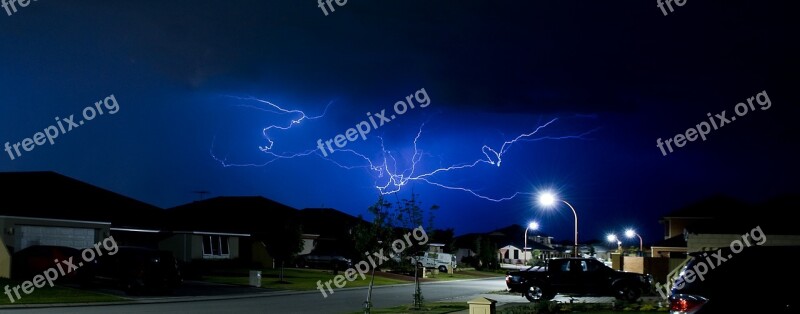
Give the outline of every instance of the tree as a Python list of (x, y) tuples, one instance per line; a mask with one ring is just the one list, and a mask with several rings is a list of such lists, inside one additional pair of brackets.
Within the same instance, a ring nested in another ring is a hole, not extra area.
[(497, 254), (498, 251), (497, 246), (491, 239), (487, 237), (479, 236), (475, 242), (475, 250), (478, 255), (478, 268), (483, 269), (499, 269), (499, 264)]
[(262, 241), (271, 257), (275, 259), (280, 266), (279, 282), (284, 283), (284, 264), (292, 258), (303, 249), (302, 232), (301, 226), (294, 219), (289, 219), (282, 224), (268, 228), (268, 231), (262, 234)]
[[(392, 204), (386, 201), (382, 194), (376, 202), (367, 209), (373, 216), (372, 223), (359, 223), (353, 230), (352, 235), (355, 242), (355, 248), (359, 254), (370, 254), (380, 248), (378, 241), (391, 241), (393, 234), (391, 215), (390, 211)], [(359, 215), (359, 219), (363, 221), (363, 217)]]
[[(395, 216), (399, 230), (403, 233), (418, 227), (429, 230), (433, 230), (433, 224), (434, 216), (433, 212), (439, 208), (437, 205), (431, 206), (428, 213), (427, 222), (427, 229), (425, 226), (425, 213), (421, 206), (421, 202), (417, 200), (417, 194), (412, 193), (410, 199), (397, 200), (396, 207)], [(414, 265), (415, 288), (414, 299), (414, 308), (419, 309), (422, 307), (424, 298), (422, 294), (420, 282), (417, 273), (418, 269), (417, 265)], [(427, 244), (420, 245), (415, 244), (401, 252), (395, 252), (403, 261), (407, 252), (411, 252), (412, 256), (416, 255), (415, 253), (423, 251)]]
[(455, 243), (454, 228), (444, 229), (434, 230), (431, 238), (431, 242), (444, 244), (443, 250), (448, 253), (455, 251)]

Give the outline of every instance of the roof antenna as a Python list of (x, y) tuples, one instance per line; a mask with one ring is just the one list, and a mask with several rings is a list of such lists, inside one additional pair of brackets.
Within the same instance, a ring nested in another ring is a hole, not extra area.
[(191, 193), (197, 194), (199, 199), (197, 200), (200, 201), (204, 200), (206, 195), (210, 194), (210, 192), (205, 190), (200, 190), (198, 191), (194, 191)]

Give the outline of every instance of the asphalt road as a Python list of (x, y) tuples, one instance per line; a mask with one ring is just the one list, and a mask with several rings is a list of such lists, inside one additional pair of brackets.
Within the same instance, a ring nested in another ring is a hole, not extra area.
[[(4, 313), (24, 314), (39, 313), (84, 313), (88, 314), (99, 313), (264, 313), (348, 313), (360, 311), (367, 294), (366, 288), (336, 290), (325, 299), (319, 291), (286, 295), (267, 295), (255, 297), (233, 299), (192, 301), (161, 303), (68, 307), (24, 309), (3, 309)], [(487, 292), (505, 290), (505, 281), (501, 278), (477, 280), (427, 283), (423, 284), (423, 296), (427, 302), (442, 301), (466, 301), (476, 296)], [(403, 285), (401, 286), (378, 287), (373, 290), (373, 307), (388, 307), (412, 303), (413, 285)]]

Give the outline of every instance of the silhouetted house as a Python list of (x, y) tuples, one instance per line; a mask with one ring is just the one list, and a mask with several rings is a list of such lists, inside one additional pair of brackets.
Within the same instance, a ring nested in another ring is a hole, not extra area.
[[(54, 172), (0, 172), (0, 181), (3, 187), (0, 191), (0, 197), (7, 202), (0, 209), (0, 230), (2, 231), (0, 251), (0, 276), (5, 275), (10, 266), (8, 255), (33, 245), (50, 245), (65, 246), (80, 249), (90, 247), (112, 234), (118, 229), (140, 228), (144, 227), (157, 230), (161, 228), (159, 224), (162, 212), (159, 208), (107, 190), (88, 184)], [(119, 245), (126, 244), (125, 239), (114, 238)]]
[(724, 196), (715, 196), (676, 210), (661, 219), (659, 222), (664, 225), (665, 234), (664, 240), (656, 243), (651, 247), (651, 256), (656, 257), (670, 257), (685, 258), (687, 251), (687, 245), (685, 232), (687, 227), (707, 222), (711, 222), (718, 218), (723, 217), (732, 213), (742, 213), (749, 209), (749, 205), (735, 199)]
[(784, 245), (800, 245), (800, 230), (792, 220), (786, 218), (786, 213), (796, 209), (800, 198), (791, 196), (780, 197), (761, 204), (753, 205), (729, 197), (715, 196), (701, 201), (675, 211), (664, 217), (660, 222), (665, 225), (665, 240), (655, 244), (652, 248), (652, 256), (679, 257), (686, 257), (686, 253), (708, 250), (724, 246), (729, 246), (732, 242), (759, 227), (768, 235), (774, 235), (770, 240), (763, 244), (771, 246)]
[(354, 241), (341, 241), (347, 239), (352, 239), (354, 227), (360, 224), (367, 224), (363, 220), (332, 208), (306, 208), (299, 211), (298, 215), (298, 219), (302, 227), (305, 242), (304, 249), (299, 255), (303, 255), (312, 253), (316, 253), (315, 250), (329, 254), (360, 258), (364, 252), (355, 252)]
[[(455, 242), (456, 250), (456, 258), (460, 263), (465, 257), (472, 256), (476, 256), (478, 252), (475, 252), (477, 239), (490, 239), (491, 243), (495, 244), (498, 249), (496, 253), (498, 259), (501, 263), (512, 264), (523, 264), (528, 260), (536, 258), (550, 258), (564, 255), (564, 253), (553, 247), (552, 241), (552, 237), (537, 231), (529, 230), (527, 233), (527, 243), (525, 243), (525, 228), (515, 224), (510, 226), (498, 229), (484, 234), (476, 233), (468, 234), (457, 237)], [(539, 254), (539, 256), (534, 256), (534, 253)], [(525, 244), (527, 244), (527, 250), (525, 250)]]
[(788, 218), (786, 213), (795, 211), (800, 205), (800, 198), (793, 196), (784, 196), (761, 204), (753, 205), (726, 197), (713, 197), (696, 203), (671, 213), (660, 221), (665, 224), (665, 240), (652, 246), (653, 257), (670, 257), (668, 278), (674, 279), (687, 261), (686, 253), (713, 251), (728, 246), (735, 252), (749, 246), (800, 246), (800, 231), (793, 220)]
[(160, 243), (160, 248), (175, 252), (178, 258), (184, 261), (204, 259), (239, 259), (246, 261), (259, 263), (266, 267), (272, 266), (273, 262), (261, 237), (268, 233), (269, 229), (282, 226), (289, 220), (296, 219), (297, 210), (283, 204), (258, 196), (246, 197), (218, 197), (177, 206), (167, 210), (167, 223), (173, 231), (171, 236)]

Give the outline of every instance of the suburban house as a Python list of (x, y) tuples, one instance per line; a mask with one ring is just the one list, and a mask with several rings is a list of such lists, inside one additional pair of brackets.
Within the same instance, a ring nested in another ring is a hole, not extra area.
[(353, 236), (352, 232), (357, 225), (366, 223), (361, 219), (332, 208), (306, 208), (298, 211), (298, 220), (302, 226), (303, 238), (305, 242), (303, 251), (297, 255), (316, 254), (332, 254), (350, 257), (362, 256), (364, 252), (356, 252), (352, 241), (341, 241), (344, 239), (349, 239)]
[[(158, 228), (160, 209), (156, 207), (98, 187), (52, 172), (2, 172), (0, 176), (0, 182), (4, 183), (0, 195), (8, 203), (0, 209), (0, 227), (2, 232), (0, 250), (0, 277), (8, 277), (10, 269), (10, 254), (34, 245), (56, 245), (81, 249), (89, 247), (114, 233), (115, 228), (128, 228), (132, 226), (146, 226), (152, 228)], [(128, 244), (123, 239), (114, 239), (120, 245)]]
[[(800, 197), (792, 196), (779, 197), (760, 204), (749, 204), (732, 198), (719, 196), (706, 199), (675, 211), (664, 217), (661, 221), (665, 226), (665, 239), (652, 247), (652, 256), (669, 259), (666, 280), (672, 282), (688, 260), (687, 253), (710, 251), (725, 247), (729, 247), (735, 242), (745, 243), (744, 238), (748, 238), (750, 245), (775, 246), (800, 246), (800, 231), (792, 221), (784, 217), (785, 213), (797, 209), (800, 204)], [(756, 244), (754, 238), (763, 236), (761, 243)]]
[[(527, 231), (527, 243), (525, 243), (525, 228), (515, 224), (510, 226), (502, 228), (483, 234), (476, 233), (468, 234), (457, 237), (455, 242), (456, 248), (456, 255), (457, 261), (461, 262), (466, 257), (472, 257), (478, 255), (475, 251), (476, 247), (476, 243), (478, 239), (487, 238), (498, 247), (496, 254), (499, 261), (504, 264), (524, 264), (531, 259), (540, 258), (550, 258), (564, 255), (563, 251), (553, 248), (552, 237), (537, 231)], [(527, 250), (525, 250), (525, 244), (527, 244)], [(538, 253), (538, 257), (533, 255)]]
[(231, 261), (253, 266), (276, 267), (267, 249), (266, 238), (280, 243), (284, 227), (294, 222), (302, 232), (303, 247), (300, 254), (310, 254), (321, 245), (352, 251), (352, 245), (344, 245), (342, 239), (349, 238), (353, 227), (363, 220), (329, 208), (309, 208), (301, 211), (262, 197), (218, 197), (186, 204), (166, 210), (80, 181), (54, 172), (0, 172), (0, 182), (4, 183), (0, 195), (9, 204), (0, 209), (0, 277), (10, 277), (11, 262), (10, 255), (32, 245), (53, 245), (84, 249), (112, 235), (117, 245), (145, 247), (170, 251), (183, 263), (202, 261)]
[[(247, 263), (256, 263), (266, 267), (273, 267), (273, 261), (262, 239), (269, 231), (291, 219), (296, 219), (297, 210), (293, 208), (259, 196), (247, 196), (245, 197), (218, 197), (186, 204), (171, 208), (166, 211), (167, 223), (173, 231), (159, 243), (159, 248), (176, 252), (176, 257), (185, 262), (196, 260), (240, 260)], [(278, 232), (275, 236), (281, 236)]]
[(725, 216), (733, 212), (742, 212), (747, 209), (747, 204), (731, 198), (723, 196), (715, 196), (676, 210), (670, 213), (659, 221), (664, 227), (664, 239), (654, 244), (651, 248), (651, 256), (656, 257), (686, 258), (687, 246), (685, 232), (687, 227), (705, 222), (713, 222), (716, 218)]

